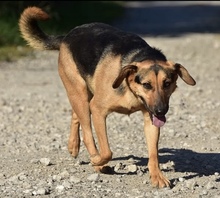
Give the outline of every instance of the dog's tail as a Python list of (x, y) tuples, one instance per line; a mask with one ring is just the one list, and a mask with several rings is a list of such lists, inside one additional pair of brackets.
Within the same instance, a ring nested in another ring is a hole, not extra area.
[(22, 36), (32, 48), (44, 50), (59, 50), (62, 41), (64, 37), (65, 36), (56, 36), (48, 35), (42, 31), (38, 25), (37, 21), (42, 21), (46, 20), (50, 18), (48, 14), (41, 9), (37, 7), (27, 7), (23, 12), (20, 17), (19, 21), (19, 25), (20, 31)]

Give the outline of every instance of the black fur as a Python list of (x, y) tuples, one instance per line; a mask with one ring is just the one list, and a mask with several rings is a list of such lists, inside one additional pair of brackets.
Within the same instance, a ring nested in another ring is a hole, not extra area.
[[(101, 59), (105, 57), (106, 54), (110, 53), (116, 56), (121, 55), (122, 59), (131, 62), (135, 61), (140, 62), (146, 60), (159, 60), (166, 61), (166, 58), (163, 53), (159, 50), (155, 48), (150, 47), (142, 38), (134, 34), (122, 31), (109, 25), (101, 23), (92, 23), (88, 24), (82, 25), (71, 30), (66, 36), (63, 41), (67, 45), (68, 45), (72, 54), (74, 61), (75, 61), (82, 76), (88, 75), (92, 76), (94, 74), (96, 66)], [(134, 53), (133, 57), (129, 57), (130, 53)]]

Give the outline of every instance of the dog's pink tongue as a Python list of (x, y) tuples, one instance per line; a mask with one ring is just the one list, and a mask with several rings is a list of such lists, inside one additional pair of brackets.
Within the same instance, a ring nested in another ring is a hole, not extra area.
[(161, 127), (165, 124), (166, 120), (166, 117), (164, 116), (156, 117), (154, 114), (153, 117), (153, 125), (155, 125), (157, 127)]

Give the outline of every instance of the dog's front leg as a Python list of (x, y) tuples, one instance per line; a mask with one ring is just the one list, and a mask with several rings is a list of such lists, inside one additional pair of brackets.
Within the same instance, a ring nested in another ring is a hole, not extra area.
[(160, 128), (156, 127), (153, 125), (148, 112), (144, 112), (144, 130), (148, 147), (148, 153), (149, 157), (148, 166), (151, 182), (154, 187), (158, 187), (160, 188), (165, 187), (169, 187), (170, 186), (170, 182), (162, 173), (159, 166), (158, 155), (158, 144), (160, 133)]
[(108, 163), (112, 158), (112, 153), (110, 149), (107, 135), (106, 126), (106, 121), (107, 113), (104, 108), (99, 105), (99, 102), (95, 102), (97, 101), (93, 98), (90, 103), (90, 108), (92, 115), (92, 117), (94, 128), (96, 132), (98, 142), (99, 146), (99, 155), (91, 156), (91, 162), (97, 171), (101, 171), (102, 173), (103, 165), (104, 165)]

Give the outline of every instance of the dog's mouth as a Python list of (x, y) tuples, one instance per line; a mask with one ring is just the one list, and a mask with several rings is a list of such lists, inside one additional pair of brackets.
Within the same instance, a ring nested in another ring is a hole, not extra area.
[(148, 111), (150, 115), (151, 120), (153, 125), (157, 127), (161, 127), (165, 124), (166, 120), (166, 119), (165, 115), (159, 115), (161, 116), (156, 115), (153, 113), (152, 112), (148, 106), (143, 98), (144, 97), (139, 96), (143, 103), (145, 107)]

